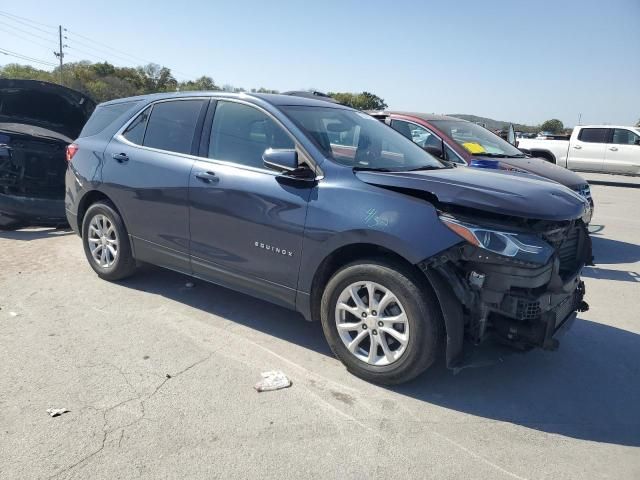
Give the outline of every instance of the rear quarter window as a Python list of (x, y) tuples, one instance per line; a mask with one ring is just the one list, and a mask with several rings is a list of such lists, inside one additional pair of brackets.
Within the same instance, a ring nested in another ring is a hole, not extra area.
[(584, 128), (579, 132), (578, 140), (589, 143), (605, 143), (608, 129), (604, 128)]
[(99, 106), (95, 109), (92, 115), (85, 125), (80, 133), (79, 137), (86, 137), (95, 135), (101, 132), (119, 117), (140, 102), (134, 101)]

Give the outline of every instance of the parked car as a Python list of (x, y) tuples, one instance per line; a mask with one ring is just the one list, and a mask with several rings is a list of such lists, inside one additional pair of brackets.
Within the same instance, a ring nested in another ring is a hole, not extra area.
[(67, 165), (65, 159), (66, 147), (79, 133), (95, 106), (95, 102), (80, 92), (52, 83), (30, 80), (0, 79), (0, 229), (13, 229), (28, 225), (42, 225), (47, 226), (66, 225), (64, 202), (64, 177)]
[(640, 175), (640, 127), (596, 125), (592, 126), (578, 126), (574, 128), (569, 139), (562, 140), (554, 139), (519, 139), (518, 147), (521, 151), (535, 156), (544, 158), (550, 162), (567, 168), (571, 170), (593, 172), (632, 175)]
[(575, 191), (588, 200), (592, 210), (588, 220), (590, 221), (594, 206), (589, 184), (578, 174), (539, 158), (531, 158), (497, 135), (483, 127), (471, 122), (448, 116), (415, 113), (384, 111), (386, 112), (369, 112), (376, 118), (386, 123), (407, 137), (415, 141), (415, 130), (423, 132), (417, 143), (434, 155), (456, 164), (480, 168), (524, 172), (541, 176), (562, 184)]
[[(367, 380), (391, 385), (409, 380), (431, 365), (444, 347), (449, 367), (461, 364), (465, 336), (478, 343), (494, 334), (516, 348), (556, 348), (558, 330), (569, 326), (579, 310), (586, 309), (581, 269), (591, 258), (591, 247), (584, 221), (589, 202), (563, 186), (528, 175), (448, 167), (397, 132), (365, 114), (343, 106), (319, 100), (282, 95), (183, 92), (124, 99), (100, 104), (76, 141), (69, 146), (65, 201), (69, 223), (81, 237), (88, 263), (102, 279), (116, 281), (135, 273), (136, 261), (152, 263), (228, 287), (300, 312), (308, 320), (320, 320), (329, 345), (351, 372)], [(340, 145), (330, 143), (331, 135), (339, 137)]]

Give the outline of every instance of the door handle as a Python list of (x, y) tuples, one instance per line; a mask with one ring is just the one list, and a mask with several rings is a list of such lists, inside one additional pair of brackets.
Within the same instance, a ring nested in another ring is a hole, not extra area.
[(618, 148), (616, 147), (610, 147), (609, 149), (612, 151), (618, 151)]
[(575, 149), (579, 149), (583, 148), (579, 145), (574, 145), (573, 149), (574, 148)]
[(208, 171), (204, 172), (200, 172), (196, 174), (195, 175), (196, 178), (205, 183), (216, 183), (220, 180), (219, 179), (215, 174), (215, 173), (211, 171)]
[(112, 155), (113, 159), (114, 159), (119, 163), (124, 163), (129, 161), (129, 158), (127, 154), (123, 153), (117, 153)]

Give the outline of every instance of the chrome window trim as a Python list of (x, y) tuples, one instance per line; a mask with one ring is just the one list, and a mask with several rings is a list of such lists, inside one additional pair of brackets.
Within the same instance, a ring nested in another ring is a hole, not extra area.
[(304, 161), (313, 166), (316, 174), (315, 180), (322, 180), (324, 176), (319, 166), (308, 153), (300, 143), (283, 124), (279, 119), (262, 107), (253, 103), (235, 98), (212, 96), (199, 96), (161, 99), (146, 104), (132, 115), (132, 116), (116, 133), (113, 138), (129, 146), (140, 149), (152, 152), (175, 155), (191, 160), (203, 161), (220, 165), (233, 167), (260, 173), (264, 173), (275, 177), (283, 174), (266, 168), (259, 168), (241, 164), (234, 162), (167, 150), (159, 149), (137, 144), (128, 140), (123, 134), (128, 127), (142, 112), (151, 107), (151, 114), (154, 106), (159, 103), (192, 100), (203, 100), (207, 102), (211, 100), (233, 102), (243, 104), (257, 109), (276, 122), (293, 141), (295, 148), (302, 156)]

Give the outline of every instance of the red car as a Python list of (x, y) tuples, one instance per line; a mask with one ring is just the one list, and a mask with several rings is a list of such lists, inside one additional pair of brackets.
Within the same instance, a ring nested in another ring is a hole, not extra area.
[(531, 158), (494, 133), (472, 122), (448, 116), (419, 113), (385, 111), (368, 113), (390, 126), (434, 155), (449, 162), (472, 167), (516, 171), (538, 175), (562, 184), (588, 199), (593, 209), (593, 204), (589, 184), (578, 174), (540, 158)]

